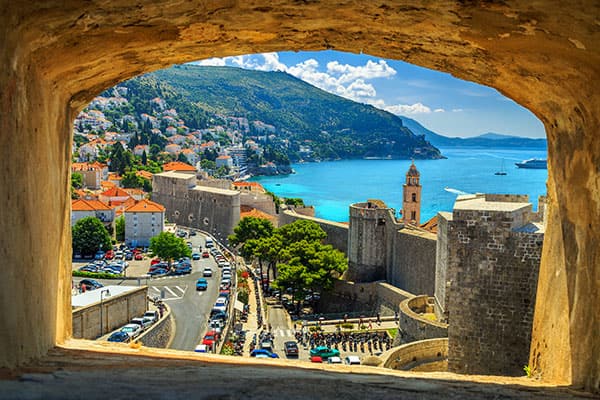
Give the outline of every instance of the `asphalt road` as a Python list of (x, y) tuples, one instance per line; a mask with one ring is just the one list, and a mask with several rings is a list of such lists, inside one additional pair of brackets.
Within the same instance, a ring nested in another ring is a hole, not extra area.
[[(193, 351), (202, 338), (207, 329), (208, 317), (218, 295), (218, 288), (220, 280), (220, 271), (212, 255), (208, 258), (202, 258), (198, 260), (192, 260), (192, 273), (188, 275), (164, 277), (148, 279), (144, 278), (140, 279), (140, 284), (148, 286), (148, 295), (152, 297), (159, 296), (170, 306), (175, 322), (175, 332), (170, 348), (175, 349)], [(205, 267), (210, 267), (213, 272), (213, 277), (206, 277), (208, 285), (207, 291), (196, 291), (195, 283), (197, 279), (203, 277), (202, 273)], [(199, 252), (199, 248), (204, 246), (204, 236), (199, 234), (184, 239), (192, 243), (192, 252)], [(98, 280), (105, 285), (138, 285), (135, 280)], [(139, 273), (145, 273), (150, 264), (149, 260), (137, 262)], [(74, 278), (75, 286), (83, 278)]]

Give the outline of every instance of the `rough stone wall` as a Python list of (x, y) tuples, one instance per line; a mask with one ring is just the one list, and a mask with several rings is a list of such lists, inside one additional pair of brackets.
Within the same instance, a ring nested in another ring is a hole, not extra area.
[(318, 224), (326, 232), (327, 236), (324, 240), (324, 243), (331, 245), (345, 254), (347, 254), (348, 244), (348, 226), (344, 224), (296, 213), (294, 210), (286, 210), (280, 214), (279, 223), (280, 226), (291, 223), (299, 219), (312, 221)]
[(430, 297), (426, 296), (417, 296), (406, 299), (400, 303), (400, 311), (399, 315), (400, 321), (400, 325), (399, 334), (401, 343), (408, 343), (427, 339), (440, 338), (448, 338), (448, 324), (429, 320), (418, 314), (423, 308), (427, 307)]
[(393, 235), (393, 241), (391, 247), (386, 250), (390, 255), (387, 267), (387, 276), (386, 280), (393, 285), (412, 293), (433, 295), (435, 289), (436, 253), (437, 239), (434, 234), (407, 227), (407, 228), (395, 231)]
[[(433, 2), (416, 6), (412, 1), (349, 2), (233, 1), (182, 2), (141, 0), (133, 6), (128, 2), (70, 2), (68, 7), (55, 0), (41, 2), (3, 1), (0, 28), (0, 148), (4, 152), (0, 160), (0, 232), (10, 232), (0, 248), (0, 256), (6, 269), (0, 293), (5, 330), (0, 330), (0, 366), (15, 366), (42, 355), (57, 342), (62, 343), (71, 335), (70, 283), (69, 168), (73, 121), (78, 112), (101, 91), (130, 77), (175, 64), (206, 58), (272, 51), (334, 49), (402, 60), (490, 86), (531, 110), (543, 122), (549, 138), (548, 224), (541, 268), (532, 341), (531, 366), (546, 380), (600, 390), (600, 316), (588, 312), (600, 308), (600, 252), (596, 223), (600, 218), (600, 192), (599, 187), (600, 143), (597, 139), (600, 103), (600, 57), (597, 16), (600, 12), (598, 1), (586, 0), (566, 6), (559, 0), (487, 2)], [(25, 283), (19, 271), (26, 264), (29, 278)]]
[[(142, 316), (147, 309), (147, 287), (145, 286), (131, 292), (105, 298), (102, 303), (102, 313), (100, 309), (100, 303), (96, 303), (73, 310), (72, 315), (73, 337), (81, 339), (94, 339), (115, 329), (126, 324), (133, 318)], [(100, 324), (101, 314), (102, 316), (102, 335), (100, 331)]]
[(217, 236), (225, 237), (233, 232), (240, 219), (240, 207), (239, 192), (214, 188), (195, 186), (195, 177), (188, 177), (181, 174), (165, 173), (153, 175), (153, 183), (152, 200), (166, 207), (165, 217), (170, 222), (207, 231)]
[(151, 327), (151, 329), (143, 333), (138, 339), (145, 347), (165, 348), (169, 345), (175, 324), (170, 312), (164, 316), (164, 317)]
[(447, 306), (449, 327), (449, 369), (454, 372), (478, 374), (511, 375), (522, 375), (522, 369), (528, 362), (535, 297), (543, 238), (543, 234), (512, 232), (505, 227), (513, 224), (513, 219), (521, 220), (522, 216), (507, 212), (463, 211), (459, 213), (455, 210), (453, 220), (449, 221), (448, 238), (449, 255), (448, 268), (452, 274)]
[[(383, 353), (380, 357), (383, 361), (383, 367), (386, 368), (401, 370), (412, 370), (418, 367), (422, 367), (427, 364), (434, 364), (433, 368), (427, 369), (427, 371), (443, 371), (446, 369), (438, 369), (439, 367), (443, 368), (444, 364), (439, 362), (447, 359), (448, 355), (448, 338), (434, 338), (411, 343), (396, 347)], [(422, 371), (425, 369), (418, 369)]]
[(368, 202), (350, 205), (350, 214), (348, 244), (348, 269), (345, 275), (346, 279), (355, 282), (370, 282), (386, 279), (387, 267), (389, 260), (389, 250), (393, 242), (393, 233), (397, 228), (394, 217), (390, 209), (383, 204), (379, 205)]
[(272, 197), (266, 194), (256, 193), (240, 192), (240, 205), (244, 205), (252, 207), (264, 212), (270, 215), (277, 216), (275, 204)]
[(319, 305), (319, 313), (326, 313), (363, 312), (379, 312), (381, 316), (394, 316), (399, 310), (400, 303), (406, 299), (414, 295), (384, 282), (379, 282), (357, 283), (340, 280), (335, 282), (332, 291), (322, 293)]
[(452, 219), (452, 213), (444, 212), (438, 212), (438, 227), (436, 249), (435, 285), (435, 291), (434, 295), (435, 303), (435, 309), (436, 318), (441, 321), (446, 322), (448, 317), (446, 308), (448, 292), (447, 290), (449, 279), (447, 275), (448, 269), (448, 259), (449, 255), (448, 240), (448, 224)]

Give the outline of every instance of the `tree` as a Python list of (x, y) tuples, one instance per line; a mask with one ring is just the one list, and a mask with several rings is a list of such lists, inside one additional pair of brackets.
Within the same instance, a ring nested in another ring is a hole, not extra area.
[(281, 234), (284, 246), (287, 246), (293, 243), (304, 240), (308, 242), (320, 241), (326, 237), (327, 235), (323, 229), (315, 222), (306, 220), (297, 220), (292, 223), (283, 226), (278, 229), (278, 233)]
[(144, 181), (143, 183), (143, 178), (139, 177), (135, 172), (131, 171), (127, 172), (123, 175), (121, 180), (121, 184), (123, 188), (139, 188), (143, 187)]
[(256, 242), (250, 242), (251, 246), (246, 247), (248, 241), (269, 237), (273, 234), (274, 228), (271, 222), (265, 219), (253, 217), (246, 217), (241, 219), (237, 226), (234, 229), (234, 233), (228, 237), (229, 242), (233, 247), (240, 245), (240, 254), (244, 257), (250, 257), (253, 253), (252, 247), (256, 246)]
[(118, 217), (115, 222), (115, 226), (116, 240), (119, 241), (124, 241), (125, 237), (125, 220), (123, 216)]
[(170, 232), (161, 232), (161, 233), (150, 239), (150, 249), (155, 255), (164, 260), (167, 260), (170, 267), (172, 260), (184, 257), (191, 257), (191, 251), (183, 239)]
[(75, 189), (79, 189), (83, 187), (83, 177), (81, 173), (74, 172), (71, 176), (71, 184)]
[(83, 255), (93, 255), (99, 250), (108, 250), (112, 247), (110, 235), (101, 221), (95, 217), (84, 217), (75, 223), (72, 229), (72, 242), (73, 250), (82, 254)]
[(147, 155), (145, 150), (144, 149), (141, 157), (141, 162), (143, 165), (147, 165), (148, 159), (147, 160)]

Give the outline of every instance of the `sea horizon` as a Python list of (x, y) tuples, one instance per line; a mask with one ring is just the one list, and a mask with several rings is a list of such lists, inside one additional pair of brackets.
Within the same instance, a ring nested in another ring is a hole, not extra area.
[[(451, 211), (457, 195), (464, 193), (483, 193), (526, 194), (536, 210), (539, 195), (546, 195), (547, 170), (520, 169), (513, 164), (530, 158), (547, 158), (547, 150), (520, 148), (513, 149), (501, 148), (448, 147), (439, 149), (446, 158), (438, 160), (414, 160), (421, 175), (422, 195), (420, 223), (424, 223), (441, 211)], [(306, 205), (314, 205), (316, 217), (339, 222), (348, 222), (349, 205), (371, 199), (379, 199), (398, 212), (402, 207), (402, 188), (411, 160), (355, 159), (292, 164), (296, 174), (254, 177), (249, 180), (261, 183), (266, 189), (281, 197), (298, 197), (303, 199)], [(503, 168), (507, 175), (494, 175)]]

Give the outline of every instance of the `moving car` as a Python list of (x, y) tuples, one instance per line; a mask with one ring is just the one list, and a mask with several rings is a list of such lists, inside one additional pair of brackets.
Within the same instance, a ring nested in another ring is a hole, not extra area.
[(127, 333), (132, 339), (137, 337), (138, 336), (142, 333), (142, 329), (140, 325), (132, 323), (126, 325), (121, 328), (121, 331)]
[(165, 275), (169, 273), (168, 269), (158, 268), (148, 272), (148, 275), (153, 276)]
[(208, 267), (204, 268), (203, 272), (203, 276), (206, 277), (212, 277), (212, 269)]
[(206, 251), (205, 250), (202, 254), (202, 258), (209, 258), (209, 253)]
[(197, 292), (198, 290), (202, 291), (207, 290), (208, 284), (207, 280), (203, 278), (199, 278), (196, 283), (196, 288)]
[(195, 252), (195, 253), (192, 254), (192, 259), (195, 260), (200, 260), (201, 258), (201, 257), (200, 253)]
[(255, 349), (251, 351), (250, 355), (251, 357), (262, 358), (280, 358), (277, 354), (270, 351), (266, 349)]
[(132, 339), (128, 333), (121, 331), (116, 331), (111, 334), (107, 340), (110, 342), (128, 342)]
[(324, 359), (326, 359), (330, 357), (337, 357), (341, 356), (339, 350), (325, 346), (319, 346), (310, 350), (310, 356), (319, 356)]
[(286, 356), (290, 357), (291, 356), (298, 356), (299, 354), (299, 349), (297, 343), (294, 341), (288, 341), (284, 343), (284, 349)]

